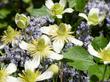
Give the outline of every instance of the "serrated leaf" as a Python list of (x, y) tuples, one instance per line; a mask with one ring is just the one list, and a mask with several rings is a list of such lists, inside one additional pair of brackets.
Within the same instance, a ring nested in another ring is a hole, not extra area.
[(44, 6), (42, 6), (42, 7), (38, 9), (34, 8), (31, 7), (26, 10), (30, 13), (30, 15), (35, 16), (44, 16), (49, 15), (49, 13), (46, 7)]
[(87, 70), (89, 67), (90, 66), (94, 64), (93, 59), (93, 58), (84, 48), (77, 46), (71, 48), (65, 53), (64, 54), (64, 58), (74, 61), (72, 62), (66, 62), (71, 66), (72, 66), (77, 69), (82, 70)]
[(92, 46), (94, 47), (94, 49), (98, 51), (99, 50), (105, 48), (108, 43), (108, 41), (105, 37), (101, 36), (97, 37), (96, 36), (92, 42)]

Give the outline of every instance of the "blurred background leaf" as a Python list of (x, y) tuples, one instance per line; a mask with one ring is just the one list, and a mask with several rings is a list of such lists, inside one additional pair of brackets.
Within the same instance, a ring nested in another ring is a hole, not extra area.
[(1, 9), (0, 12), (0, 19), (2, 19), (6, 18), (8, 14), (10, 14), (11, 11), (7, 9)]
[(74, 6), (75, 10), (79, 11), (83, 11), (88, 0), (68, 0), (69, 4), (69, 7), (73, 8)]
[(27, 10), (30, 14), (32, 16), (45, 16), (49, 15), (49, 13), (46, 7), (44, 6), (40, 7), (42, 8), (36, 9), (38, 8), (33, 8), (31, 5)]

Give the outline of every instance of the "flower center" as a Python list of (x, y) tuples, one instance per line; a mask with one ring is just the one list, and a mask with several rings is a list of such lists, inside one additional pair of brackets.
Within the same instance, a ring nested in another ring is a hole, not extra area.
[(9, 75), (5, 72), (7, 71), (3, 69), (0, 69), (0, 82), (6, 82), (6, 77)]
[(69, 35), (69, 33), (66, 26), (62, 23), (61, 23), (57, 31), (57, 38), (59, 39), (66, 40)]
[(99, 52), (103, 61), (110, 61), (110, 49), (106, 50), (101, 50), (101, 52)]
[(23, 72), (23, 74), (19, 74), (20, 77), (22, 82), (36, 82), (36, 78), (41, 74), (40, 71), (34, 71), (36, 72), (29, 70), (25, 70), (27, 71)]
[(58, 3), (56, 3), (51, 9), (51, 11), (53, 15), (57, 15), (62, 14), (62, 13), (64, 9), (64, 7)]
[(16, 36), (20, 35), (20, 32), (19, 32), (15, 30), (10, 26), (9, 26), (7, 30), (8, 31), (5, 31), (3, 36), (1, 40), (2, 40), (4, 44), (7, 44), (15, 39)]
[(36, 41), (34, 40), (31, 45), (30, 45), (28, 49), (32, 56), (39, 55), (42, 57), (46, 57), (51, 50), (51, 47), (47, 44), (45, 43), (44, 39), (39, 39)]

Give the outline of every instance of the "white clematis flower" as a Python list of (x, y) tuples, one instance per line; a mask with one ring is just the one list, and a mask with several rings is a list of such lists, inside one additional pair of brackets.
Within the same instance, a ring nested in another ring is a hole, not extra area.
[(87, 21), (88, 25), (94, 25), (94, 26), (100, 23), (104, 20), (105, 17), (105, 13), (101, 13), (98, 8), (92, 8), (89, 12), (88, 16), (85, 16), (87, 15), (83, 13), (79, 13), (79, 16), (85, 18)]
[(41, 27), (41, 31), (46, 34), (52, 36), (53, 42), (53, 46), (52, 44), (54, 51), (57, 51), (55, 52), (60, 53), (62, 49), (64, 46), (65, 42), (71, 42), (77, 45), (82, 46), (83, 44), (83, 42), (75, 38), (72, 34), (74, 32), (71, 32), (71, 28), (73, 28), (68, 24), (61, 23), (59, 26), (55, 25), (51, 25), (46, 27), (47, 26)]
[(19, 38), (20, 34), (20, 31), (15, 30), (10, 26), (8, 26), (6, 31), (4, 31), (4, 33), (1, 39), (1, 40), (3, 43), (2, 47), (1, 45), (0, 47), (1, 49), (7, 44), (11, 42), (13, 43), (11, 44), (17, 44), (17, 42), (16, 38)]
[(104, 63), (105, 64), (106, 64), (110, 63), (110, 41), (107, 46), (103, 49), (99, 50), (101, 51), (96, 51), (90, 43), (88, 46), (88, 52), (92, 55), (101, 59)]
[(25, 69), (22, 74), (19, 74), (18, 82), (33, 82), (40, 81), (52, 78), (55, 73), (59, 73), (58, 72), (59, 69), (57, 65), (53, 64), (43, 73), (41, 74), (42, 73), (38, 70), (34, 70), (37, 68), (38, 68), (39, 64), (37, 63), (39, 63), (38, 59), (39, 61), (38, 57), (37, 60), (35, 57), (34, 59), (26, 61), (25, 64)]
[(36, 57), (38, 57), (42, 59), (44, 57), (45, 59), (45, 57), (53, 59), (59, 60), (63, 58), (63, 55), (61, 55), (53, 51), (51, 47), (51, 42), (49, 38), (50, 37), (45, 36), (47, 35), (42, 35), (41, 38), (37, 39), (38, 40), (33, 40), (32, 43), (27, 43), (23, 41), (19, 44), (19, 47), (24, 50), (27, 50), (33, 58)]
[(50, 11), (51, 15), (56, 16), (58, 18), (62, 18), (62, 14), (67, 13), (72, 13), (73, 11), (73, 9), (71, 8), (66, 8), (65, 10), (66, 0), (60, 0), (59, 3), (53, 3), (53, 1), (51, 0), (46, 0), (45, 4), (46, 6)]
[(9, 76), (17, 70), (17, 69), (16, 65), (12, 63), (11, 63), (5, 68), (6, 67), (0, 68), (0, 82), (19, 82), (16, 80), (18, 79), (12, 76)]

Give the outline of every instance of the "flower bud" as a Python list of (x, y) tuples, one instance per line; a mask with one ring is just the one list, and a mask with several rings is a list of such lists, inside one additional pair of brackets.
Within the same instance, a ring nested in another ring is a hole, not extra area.
[(23, 14), (19, 14), (17, 13), (15, 17), (15, 22), (19, 28), (23, 29), (27, 27), (29, 25), (30, 19), (31, 18), (27, 17)]
[(58, 73), (59, 69), (59, 68), (56, 64), (52, 64), (48, 69), (48, 70), (53, 72), (54, 74)]

